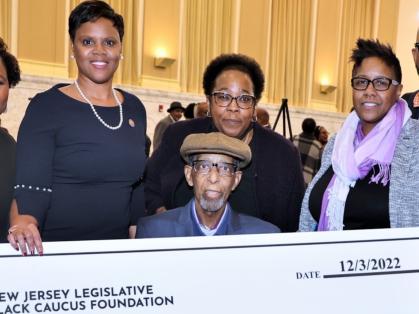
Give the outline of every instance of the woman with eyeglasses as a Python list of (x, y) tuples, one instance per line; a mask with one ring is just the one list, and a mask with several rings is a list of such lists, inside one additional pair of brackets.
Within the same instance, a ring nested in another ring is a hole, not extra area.
[(73, 57), (77, 64), (78, 75), (72, 84), (59, 84), (46, 91), (35, 96), (29, 105), (19, 130), (17, 148), (17, 170), (15, 190), (15, 197), (10, 216), (9, 242), (16, 250), (20, 249), (24, 255), (43, 252), (42, 241), (96, 240), (129, 238), (129, 226), (135, 227), (137, 220), (135, 208), (130, 201), (134, 198), (133, 189), (143, 172), (145, 161), (145, 141), (146, 119), (145, 108), (136, 96), (113, 87), (113, 77), (121, 59), (124, 25), (122, 16), (116, 13), (105, 1), (83, 1), (71, 13), (69, 19), (69, 30)]
[(419, 195), (419, 123), (411, 118), (411, 113), (405, 101), (400, 98), (402, 75), (399, 61), (390, 46), (384, 45), (378, 41), (358, 39), (357, 46), (353, 51), (351, 59), (354, 63), (351, 80), (354, 112), (350, 113), (338, 134), (327, 143), (323, 154), (321, 168), (307, 189), (303, 203), (300, 221), (300, 231), (317, 231), (409, 227), (419, 226), (419, 217), (417, 210)]
[(229, 202), (237, 211), (260, 218), (277, 226), (284, 232), (296, 231), (298, 227), (299, 212), (304, 189), (304, 185), (298, 152), (294, 146), (280, 135), (257, 124), (255, 108), (262, 95), (264, 84), (264, 75), (258, 63), (249, 57), (238, 54), (225, 54), (213, 59), (207, 67), (203, 76), (203, 86), (209, 108), (209, 117), (179, 122), (169, 127), (165, 133), (161, 144), (148, 161), (146, 168), (145, 182), (146, 208), (152, 214), (185, 205), (193, 196), (193, 192), (186, 183), (183, 172), (184, 165), (179, 155), (179, 150), (185, 137), (193, 133), (206, 133), (219, 131), (229, 136), (240, 139), (249, 145), (253, 155), (251, 164), (243, 170), (241, 183), (230, 197)]

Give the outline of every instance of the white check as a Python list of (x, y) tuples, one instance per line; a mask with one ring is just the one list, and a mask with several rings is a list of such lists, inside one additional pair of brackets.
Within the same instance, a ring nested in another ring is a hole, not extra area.
[(125, 240), (44, 243), (45, 256), (22, 257), (6, 244), (0, 245), (0, 314), (13, 313), (204, 313), (212, 314), (245, 313), (267, 314), (272, 313), (419, 313), (419, 228), (404, 229), (262, 235)]

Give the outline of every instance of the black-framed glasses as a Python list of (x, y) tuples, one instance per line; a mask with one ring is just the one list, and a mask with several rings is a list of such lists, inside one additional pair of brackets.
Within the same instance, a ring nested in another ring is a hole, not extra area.
[(235, 100), (239, 108), (244, 109), (248, 109), (254, 106), (256, 102), (256, 98), (254, 96), (246, 94), (238, 95), (240, 96), (234, 97), (227, 93), (219, 91), (215, 91), (211, 95), (214, 99), (216, 104), (221, 107), (227, 107), (231, 104), (233, 100)]
[(355, 77), (351, 79), (351, 85), (353, 89), (357, 90), (362, 91), (367, 89), (370, 83), (372, 84), (375, 90), (380, 91), (385, 91), (389, 89), (391, 85), (399, 85), (400, 83), (395, 80), (385, 77), (379, 77), (372, 80), (366, 79), (368, 78), (359, 77)]
[(206, 175), (210, 172), (213, 167), (216, 167), (219, 175), (222, 176), (232, 176), (237, 170), (237, 165), (233, 163), (221, 162), (213, 163), (212, 161), (204, 160), (196, 160), (192, 162), (192, 164), (193, 170), (200, 174)]
[(419, 50), (419, 42), (416, 42), (414, 45), (415, 48)]

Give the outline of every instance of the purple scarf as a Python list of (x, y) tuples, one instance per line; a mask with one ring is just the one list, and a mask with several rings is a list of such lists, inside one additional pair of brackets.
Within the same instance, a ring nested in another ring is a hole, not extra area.
[(399, 99), (391, 108), (384, 118), (365, 136), (362, 131), (360, 121), (355, 111), (350, 114), (345, 121), (342, 128), (337, 134), (333, 149), (332, 158), (332, 166), (335, 174), (329, 183), (323, 196), (318, 231), (337, 230), (343, 230), (343, 220), (345, 204), (350, 187), (353, 187), (358, 179), (362, 179), (369, 173), (373, 166), (378, 165), (379, 171), (372, 176), (370, 182), (380, 184), (387, 185), (390, 179), (390, 166), (393, 158), (397, 140), (404, 125), (411, 116), (411, 112), (403, 99)]

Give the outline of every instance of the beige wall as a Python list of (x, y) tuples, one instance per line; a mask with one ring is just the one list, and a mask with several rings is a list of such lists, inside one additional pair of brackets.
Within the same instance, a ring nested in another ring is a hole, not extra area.
[(40, 74), (50, 76), (59, 76), (66, 77), (68, 74), (68, 67), (66, 50), (68, 46), (67, 43), (67, 28), (65, 23), (66, 19), (66, 1), (46, 0), (35, 1), (27, 0), (19, 1), (17, 20), (17, 32), (16, 36), (17, 46), (17, 56), (20, 62), (23, 73)]
[[(179, 60), (180, 32), (180, 1), (176, 0), (146, 0), (144, 8), (144, 28), (143, 61), (142, 66), (143, 70), (142, 75), (150, 80), (171, 80), (175, 83), (179, 84), (178, 65)], [(176, 60), (169, 68), (163, 69), (154, 67), (154, 56), (159, 49), (166, 54), (166, 56)], [(149, 84), (153, 82), (149, 81)]]
[(10, 43), (11, 37), (11, 31), (12, 9), (12, 4), (11, 0), (2, 0), (4, 1), (0, 1), (0, 36), (6, 43)]
[(261, 65), (265, 72), (266, 71), (269, 47), (269, 35), (270, 13), (270, 0), (261, 0), (257, 1), (251, 0), (242, 0), (241, 2), (239, 27), (240, 31), (238, 35), (239, 39), (238, 46), (238, 51), (244, 54), (254, 57)]
[(320, 91), (320, 84), (324, 83), (337, 86), (337, 78), (339, 59), (340, 30), (339, 23), (341, 19), (341, 2), (332, 0), (318, 0), (315, 34), (315, 45), (313, 53), (314, 54), (313, 75), (311, 84), (312, 92), (311, 96), (310, 107), (330, 111), (336, 111), (336, 92), (332, 92), (328, 94), (322, 94)]
[(397, 23), (396, 48), (396, 52), (401, 62), (403, 77), (403, 92), (413, 91), (419, 89), (419, 77), (416, 71), (411, 52), (416, 39), (417, 30), (419, 29), (419, 0), (400, 0), (399, 14)]
[[(124, 58), (114, 82), (145, 88), (179, 92), (202, 97), (201, 78), (206, 64), (215, 56), (223, 52), (240, 52), (252, 56), (261, 64), (267, 79), (263, 101), (277, 107), (282, 97), (289, 97), (291, 106), (333, 112), (347, 112), (351, 105), (349, 80), (350, 70), (347, 60), (355, 39), (360, 36), (378, 38), (395, 46), (403, 67), (405, 90), (415, 89), (418, 84), (418, 78), (414, 69), (410, 50), (412, 46), (418, 21), (419, 2), (415, 0), (258, 0), (107, 0), (124, 17), (126, 24), (126, 34), (123, 45)], [(81, 0), (0, 0), (0, 35), (7, 39), (19, 59), (24, 74), (70, 79), (76, 75), (74, 63), (69, 61), (69, 41), (67, 33), (67, 18), (70, 11)], [(175, 59), (174, 63), (165, 69), (154, 67), (154, 56), (158, 48), (165, 50), (168, 57)], [(327, 94), (320, 93), (320, 82), (326, 79), (338, 89)]]

